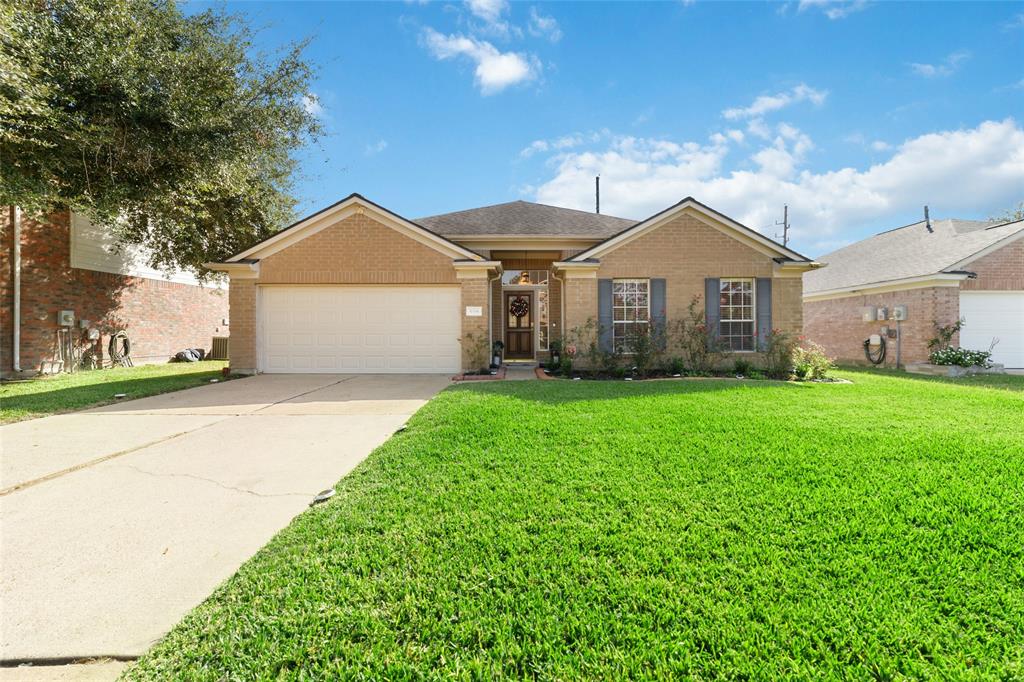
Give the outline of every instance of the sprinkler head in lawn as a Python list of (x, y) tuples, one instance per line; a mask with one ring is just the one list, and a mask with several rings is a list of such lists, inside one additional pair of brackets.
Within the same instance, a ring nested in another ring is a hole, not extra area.
[(309, 506), (313, 506), (320, 503), (324, 502), (328, 500), (335, 495), (336, 492), (334, 488), (330, 488), (322, 491), (315, 496)]

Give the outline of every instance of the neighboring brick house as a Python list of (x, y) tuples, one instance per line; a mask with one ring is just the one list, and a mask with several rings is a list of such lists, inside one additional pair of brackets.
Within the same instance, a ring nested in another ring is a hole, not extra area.
[[(183, 348), (194, 347), (210, 350), (213, 336), (227, 336), (228, 296), (225, 286), (198, 286), (194, 278), (181, 272), (169, 276), (147, 267), (139, 249), (117, 249), (108, 233), (93, 227), (85, 217), (64, 211), (40, 221), (20, 215), (20, 318), (17, 360), (23, 372), (37, 372), (43, 363), (57, 358), (58, 311), (71, 310), (75, 317), (70, 332), (78, 349), (93, 348), (105, 359), (110, 333), (125, 329), (132, 343), (131, 357), (134, 363), (165, 362)], [(0, 371), (4, 375), (14, 372), (15, 266), (15, 215), (12, 207), (4, 207), (0, 219), (3, 246), (0, 252)], [(100, 339), (88, 340), (89, 329), (99, 330)]]
[[(906, 306), (906, 320), (899, 322), (900, 363), (926, 362), (929, 354), (927, 342), (935, 336), (935, 324), (948, 325), (963, 317), (964, 325), (956, 344), (974, 350), (988, 350), (993, 343), (993, 360), (1010, 368), (1024, 368), (1024, 222), (949, 220), (924, 221), (878, 234), (819, 258), (827, 267), (804, 275), (804, 326), (807, 337), (823, 345), (828, 353), (843, 362), (866, 363), (863, 341), (887, 328), (885, 365), (895, 366), (897, 324), (893, 317), (896, 306)], [(879, 320), (879, 310), (885, 308), (885, 319)]]
[(454, 372), (472, 365), (473, 348), (503, 341), (506, 360), (538, 361), (548, 357), (551, 341), (594, 318), (602, 326), (601, 347), (625, 350), (634, 325), (679, 319), (698, 296), (714, 331), (735, 353), (755, 353), (772, 327), (798, 334), (802, 331), (801, 275), (818, 264), (690, 198), (640, 222), (520, 201), (410, 221), (354, 193), (223, 262), (206, 264), (231, 276), (231, 367), (237, 372)]

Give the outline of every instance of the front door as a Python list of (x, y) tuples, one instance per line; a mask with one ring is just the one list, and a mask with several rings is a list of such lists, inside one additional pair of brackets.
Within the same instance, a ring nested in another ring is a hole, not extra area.
[(510, 359), (534, 359), (534, 297), (532, 291), (505, 292), (505, 358)]

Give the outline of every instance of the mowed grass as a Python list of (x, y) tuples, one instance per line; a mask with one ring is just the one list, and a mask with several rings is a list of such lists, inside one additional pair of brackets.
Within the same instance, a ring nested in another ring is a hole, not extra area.
[(338, 486), (336, 498), (301, 515), (124, 675), (130, 680), (535, 678), (552, 679), (692, 678), (802, 679), (1019, 679), (1024, 676), (1024, 393), (844, 372), (855, 384), (806, 385), (718, 380), (663, 382), (497, 382), (462, 385), (442, 393)]
[(223, 361), (205, 361), (194, 363), (173, 363), (142, 365), (129, 368), (120, 367), (40, 377), (26, 381), (0, 383), (0, 424), (86, 408), (115, 402), (114, 394), (125, 393), (128, 400), (206, 384), (212, 378), (221, 378), (221, 369), (228, 364)]

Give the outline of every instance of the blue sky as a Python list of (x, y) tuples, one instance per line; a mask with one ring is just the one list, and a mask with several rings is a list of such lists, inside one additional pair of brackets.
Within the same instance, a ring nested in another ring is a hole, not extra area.
[(937, 217), (986, 217), (1024, 201), (1024, 3), (754, 2), (544, 3), (474, 0), (469, 2), (315, 3), (227, 3), (259, 27), (260, 48), (273, 49), (312, 35), (308, 56), (318, 67), (314, 107), (330, 134), (304, 154), (298, 190), (306, 213), (356, 191), (410, 218), (522, 198), (589, 210), (593, 209), (593, 175), (602, 175), (602, 211), (639, 219), (690, 195), (771, 236), (784, 203), (790, 204), (793, 247), (815, 256), (872, 233), (918, 220), (925, 203)]

